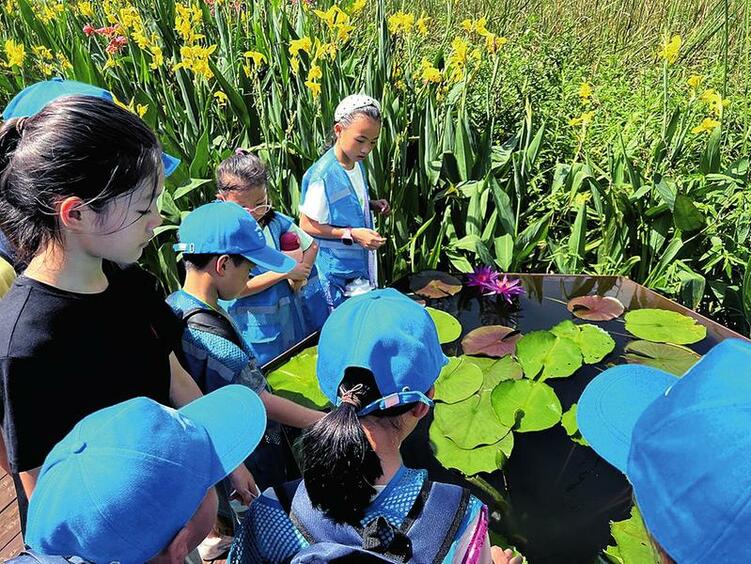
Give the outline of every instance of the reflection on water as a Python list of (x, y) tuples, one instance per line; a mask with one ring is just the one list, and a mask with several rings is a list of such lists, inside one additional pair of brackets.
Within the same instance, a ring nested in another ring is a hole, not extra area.
[[(609, 521), (628, 519), (631, 502), (631, 490), (623, 475), (599, 457), (589, 448), (573, 443), (559, 424), (545, 431), (515, 434), (515, 445), (510, 459), (503, 470), (466, 480), (458, 471), (445, 469), (432, 455), (428, 441), (429, 415), (403, 445), (404, 460), (408, 466), (427, 468), (432, 480), (450, 482), (467, 486), (490, 507), (492, 532), (518, 547), (532, 563), (589, 563), (610, 542)], [(427, 301), (429, 306), (451, 313), (461, 321), (464, 334), (480, 326), (498, 324), (517, 328), (523, 333), (550, 328), (564, 319), (574, 319), (565, 306), (570, 298), (590, 294), (616, 296), (628, 309), (651, 308), (669, 309), (692, 315), (708, 327), (708, 337), (691, 348), (702, 354), (723, 338), (738, 335), (624, 278), (545, 275), (521, 275), (526, 294), (511, 307), (501, 298), (481, 296), (475, 288), (465, 288), (455, 296)], [(558, 395), (564, 412), (577, 401), (587, 383), (608, 365), (620, 363), (624, 346), (629, 340), (622, 318), (607, 322), (593, 322), (610, 333), (617, 346), (599, 365), (585, 365), (571, 377), (546, 380)], [(461, 355), (461, 348), (458, 341), (444, 347), (447, 355)], [(398, 289), (409, 293), (409, 279), (402, 279), (393, 285)]]

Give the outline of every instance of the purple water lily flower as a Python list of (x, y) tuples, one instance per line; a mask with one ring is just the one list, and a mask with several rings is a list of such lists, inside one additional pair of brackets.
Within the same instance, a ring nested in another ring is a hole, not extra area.
[(499, 279), (496, 277), (495, 285), (493, 289), (493, 293), (503, 296), (509, 304), (511, 303), (513, 298), (524, 294), (525, 292), (521, 285), (521, 281), (518, 279), (510, 279), (504, 274), (503, 279)]
[(479, 267), (475, 267), (474, 272), (467, 275), (467, 286), (472, 286), (479, 287), (484, 293), (489, 292), (493, 292), (498, 279), (499, 275), (491, 266), (481, 266)]

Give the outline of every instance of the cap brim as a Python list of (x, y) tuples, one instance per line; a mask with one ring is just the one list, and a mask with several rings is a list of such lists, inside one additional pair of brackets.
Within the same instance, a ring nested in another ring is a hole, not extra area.
[(577, 421), (580, 432), (594, 450), (603, 458), (625, 474), (633, 429), (638, 419), (650, 405), (678, 380), (676, 376), (648, 366), (625, 364), (607, 369), (588, 384), (579, 400), (577, 408)]
[(163, 152), (162, 155), (162, 161), (164, 168), (164, 173), (165, 177), (169, 177), (177, 168), (181, 162), (181, 160), (168, 154)]
[(281, 252), (273, 248), (267, 246), (263, 248), (241, 254), (246, 258), (255, 264), (274, 272), (281, 273), (288, 273), (298, 264), (295, 260)]
[(233, 471), (250, 455), (262, 438), (266, 428), (266, 412), (263, 404), (258, 395), (244, 385), (227, 385), (198, 399), (179, 409), (180, 413), (205, 428), (213, 444), (215, 457), (211, 479), (213, 485)]

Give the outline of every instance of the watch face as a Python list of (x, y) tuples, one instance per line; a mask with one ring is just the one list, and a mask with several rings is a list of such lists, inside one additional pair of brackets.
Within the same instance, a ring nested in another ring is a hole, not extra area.
[(342, 240), (343, 244), (348, 245), (352, 245), (353, 243), (353, 239), (351, 238), (343, 237)]

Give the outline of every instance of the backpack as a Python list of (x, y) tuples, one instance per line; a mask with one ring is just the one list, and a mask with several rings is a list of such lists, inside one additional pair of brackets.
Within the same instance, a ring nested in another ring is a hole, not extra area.
[(392, 563), (413, 562), (421, 564), (442, 562), (449, 550), (463, 519), (470, 497), (469, 490), (458, 486), (426, 480), (401, 526), (396, 528), (380, 515), (363, 527), (335, 523), (312, 505), (303, 481), (297, 480), (274, 488), (280, 503), (294, 525), (309, 545), (290, 559), (292, 564), (320, 564), (328, 562), (345, 563)]

